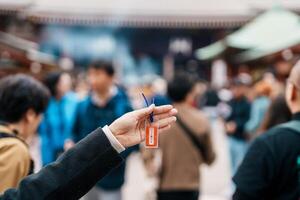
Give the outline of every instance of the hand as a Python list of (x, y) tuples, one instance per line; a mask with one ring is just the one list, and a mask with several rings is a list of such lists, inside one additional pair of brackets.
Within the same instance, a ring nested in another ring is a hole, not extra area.
[(176, 121), (175, 115), (177, 114), (177, 110), (172, 107), (174, 106), (168, 105), (156, 107), (152, 104), (151, 106), (143, 109), (133, 111), (122, 116), (113, 122), (109, 127), (109, 128), (113, 134), (117, 139), (125, 148), (141, 143), (145, 138), (145, 131), (146, 125), (150, 123), (149, 121), (149, 117), (152, 112), (154, 113), (154, 121), (153, 125), (159, 127), (159, 133), (170, 128), (172, 123)]
[(236, 131), (237, 125), (236, 127), (236, 123), (231, 121), (232, 122), (228, 122), (226, 125), (226, 130), (228, 134), (232, 134)]

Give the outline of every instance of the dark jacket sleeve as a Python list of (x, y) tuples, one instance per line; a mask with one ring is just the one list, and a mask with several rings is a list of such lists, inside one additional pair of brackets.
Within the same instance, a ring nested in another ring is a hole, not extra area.
[(39, 173), (29, 176), (21, 181), (18, 187), (19, 188), (7, 190), (0, 199), (5, 200), (66, 200), (78, 199), (90, 190), (96, 183), (100, 179), (106, 175), (109, 171), (117, 166), (121, 163), (122, 159), (116, 151), (111, 145), (101, 128), (99, 128), (79, 142), (75, 147), (66, 152), (55, 162), (43, 168)]
[(81, 124), (80, 115), (80, 110), (84, 108), (82, 108), (83, 106), (83, 102), (79, 102), (81, 103), (78, 103), (75, 113), (75, 115), (71, 130), (71, 139), (75, 142), (77, 143), (80, 139), (80, 133), (79, 135), (80, 131), (79, 128)]
[(250, 195), (245, 193), (238, 189), (236, 189), (235, 193), (233, 195), (232, 200), (252, 200), (256, 197), (254, 197)]

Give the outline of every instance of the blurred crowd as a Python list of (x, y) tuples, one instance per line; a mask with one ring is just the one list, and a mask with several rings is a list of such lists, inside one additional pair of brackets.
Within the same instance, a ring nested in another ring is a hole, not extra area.
[[(217, 156), (211, 135), (212, 130), (210, 125), (213, 120), (222, 120), (228, 137), (232, 176), (236, 173), (245, 156), (250, 144), (258, 137), (273, 127), (291, 120), (292, 115), (287, 105), (284, 94), (286, 85), (286, 77), (282, 78), (279, 72), (263, 72), (260, 77), (255, 79), (248, 73), (242, 72), (231, 78), (224, 87), (218, 88), (188, 72), (176, 72), (172, 80), (167, 81), (156, 75), (141, 77), (143, 84), (128, 87), (118, 84), (115, 78), (115, 70), (112, 63), (103, 61), (97, 61), (90, 64), (86, 72), (76, 75), (66, 72), (52, 72), (45, 75), (42, 82), (49, 89), (51, 97), (40, 123), (36, 134), (22, 136), (28, 142), (35, 165), (34, 171), (37, 172), (43, 166), (54, 161), (65, 151), (69, 149), (95, 129), (110, 124), (117, 118), (130, 111), (146, 106), (142, 96), (142, 93), (156, 105), (173, 104), (178, 111), (177, 122), (167, 133), (160, 136), (160, 149), (145, 149), (143, 145), (130, 148), (121, 154), (126, 159), (133, 152), (140, 152), (149, 176), (155, 176), (159, 181), (157, 188), (157, 199), (197, 199), (201, 193), (199, 189), (201, 172), (198, 167), (203, 164), (211, 165)], [(125, 180), (126, 161), (120, 166), (115, 169), (98, 183), (88, 194), (82, 197), (86, 200), (122, 200), (121, 190)], [(15, 187), (18, 182), (14, 181), (11, 185), (0, 185), (0, 193), (10, 187)]]

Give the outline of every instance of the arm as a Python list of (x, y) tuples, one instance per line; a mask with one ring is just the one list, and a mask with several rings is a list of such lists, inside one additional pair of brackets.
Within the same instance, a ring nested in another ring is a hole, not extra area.
[(81, 120), (80, 119), (80, 109), (82, 105), (82, 103), (79, 103), (79, 104), (76, 109), (75, 114), (75, 115), (72, 126), (71, 130), (70, 139), (71, 140), (74, 142), (78, 142), (80, 137), (79, 134), (80, 131), (79, 130)]
[(58, 160), (42, 169), (39, 173), (29, 176), (22, 181), (17, 189), (8, 190), (4, 195), (4, 199), (32, 200), (43, 199), (78, 199), (85, 194), (88, 190), (94, 186), (96, 182), (108, 173), (112, 169), (120, 164), (122, 160), (115, 149), (111, 145), (101, 128), (99, 128), (92, 133), (85, 139), (80, 142), (74, 147), (58, 158)]
[(212, 138), (212, 134), (210, 122), (207, 118), (204, 118), (202, 123), (201, 124), (205, 125), (205, 130), (204, 134), (199, 134), (199, 140), (203, 146), (205, 150), (203, 153), (205, 153), (205, 155), (203, 155), (204, 162), (209, 165), (211, 165), (214, 161), (216, 157), (216, 155), (214, 151), (211, 136)]
[(256, 198), (251, 195), (247, 194), (242, 191), (238, 189), (236, 189), (235, 193), (233, 195), (232, 199), (235, 200), (249, 200), (258, 199)]
[(236, 185), (236, 190), (233, 199), (236, 200), (258, 199), (263, 199), (267, 190), (272, 182), (275, 172), (274, 173), (275, 160), (271, 150), (270, 151), (269, 147), (262, 138), (257, 138), (254, 142), (249, 149), (239, 169), (235, 175), (233, 179)]
[(202, 136), (201, 137), (200, 141), (203, 141), (203, 143), (205, 147), (206, 151), (205, 150), (206, 155), (205, 157), (206, 159), (204, 161), (206, 164), (211, 165), (214, 161), (216, 157), (216, 155), (213, 149), (213, 146), (211, 138), (211, 131), (209, 131), (209, 132), (205, 134)]
[(101, 128), (97, 129), (82, 140), (72, 148), (59, 157), (57, 161), (43, 168), (39, 173), (29, 176), (22, 181), (16, 189), (7, 190), (0, 199), (5, 200), (25, 200), (54, 199), (58, 200), (63, 199), (78, 199), (91, 189), (98, 180), (105, 176), (108, 172), (119, 164), (122, 160), (116, 150), (118, 146), (124, 149), (142, 142), (145, 137), (145, 126), (150, 114), (154, 112), (155, 120), (154, 125), (159, 126), (159, 132), (170, 128), (170, 124), (175, 121), (177, 112), (171, 105), (158, 107), (150, 106), (150, 107), (128, 113), (119, 118), (108, 127), (103, 128), (110, 130), (104, 133)]

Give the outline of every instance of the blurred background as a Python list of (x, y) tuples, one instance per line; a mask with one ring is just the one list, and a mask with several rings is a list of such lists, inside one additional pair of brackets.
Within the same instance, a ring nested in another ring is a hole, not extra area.
[[(272, 111), (276, 112), (272, 107), (280, 105), (279, 114), (285, 109), (285, 102), (282, 96), (286, 79), (292, 67), (300, 57), (300, 0), (165, 0), (6, 0), (0, 0), (0, 78), (10, 74), (21, 73), (29, 74), (42, 81), (52, 80), (50, 86), (61, 92), (61, 96), (67, 95), (76, 102), (74, 107), (60, 108), (69, 116), (75, 115), (75, 106), (89, 96), (93, 90), (91, 78), (101, 79), (101, 76), (92, 77), (93, 72), (88, 66), (111, 63), (114, 69), (114, 82), (128, 98), (131, 109), (137, 109), (145, 106), (141, 91), (149, 98), (155, 97), (156, 104), (164, 104), (171, 101), (168, 97), (167, 91), (168, 83), (179, 73), (184, 72), (193, 77), (197, 88), (193, 106), (205, 114), (211, 126), (211, 138), (216, 159), (210, 166), (205, 165), (198, 167), (201, 172), (200, 200), (228, 200), (232, 192), (231, 177), (243, 155), (239, 155), (252, 139), (274, 125), (288, 120), (291, 114), (287, 113), (280, 122), (274, 122)], [(119, 186), (124, 200), (146, 200), (155, 199), (155, 193), (158, 183), (157, 177), (148, 173), (150, 167), (145, 166), (145, 151), (141, 147), (127, 155), (127, 164), (125, 172), (125, 182)], [(36, 171), (49, 162), (53, 161), (54, 157), (48, 158), (45, 152), (57, 151), (49, 148), (55, 139), (50, 135), (45, 136), (41, 127), (39, 133), (28, 141), (36, 164)], [(43, 123), (48, 126), (47, 133), (55, 135), (57, 125), (51, 125), (51, 108), (46, 113), (49, 117), (49, 123), (46, 117)], [(57, 73), (61, 73), (55, 82), (48, 76)], [(103, 84), (109, 87), (109, 80), (104, 78)], [(58, 119), (58, 124), (64, 124), (63, 119)], [(67, 136), (74, 134), (71, 127)], [(62, 141), (69, 139), (67, 137), (58, 139)], [(244, 103), (239, 104), (241, 97)], [(59, 103), (60, 99), (53, 96)]]

